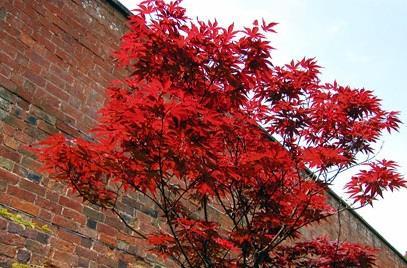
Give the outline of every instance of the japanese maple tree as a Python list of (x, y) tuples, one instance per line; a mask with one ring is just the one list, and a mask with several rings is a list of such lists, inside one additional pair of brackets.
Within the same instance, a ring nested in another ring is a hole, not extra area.
[(128, 224), (142, 239), (148, 239), (154, 252), (170, 259), (181, 267), (371, 267), (374, 261), (373, 250), (365, 246), (320, 238), (309, 241), (301, 239), (300, 229), (338, 212), (326, 202), (326, 189), (342, 171), (363, 165), (362, 169), (348, 181), (346, 188), (354, 200), (353, 207), (370, 204), (386, 190), (392, 190), (407, 186), (391, 160), (373, 160), (374, 146), (383, 131), (397, 130), (399, 123), (396, 112), (389, 112), (382, 109), (378, 98), (369, 90), (352, 88), (334, 83), (322, 83), (319, 78), (320, 68), (314, 59), (304, 59), (281, 66), (272, 65), (272, 48), (265, 35), (274, 31), (275, 23), (254, 21), (252, 26), (236, 31), (233, 25), (223, 28), (215, 21), (205, 22), (188, 18), (179, 1), (169, 2), (148, 0), (141, 3), (135, 13), (129, 20), (129, 32), (123, 36), (120, 48), (116, 55), (118, 64), (129, 71), (125, 79), (113, 82), (107, 90), (105, 106), (101, 110), (99, 123), (93, 131), (91, 140), (53, 135), (35, 147), (44, 170), (57, 179), (69, 182), (84, 199), (120, 214), (115, 205), (116, 201), (130, 192), (139, 192), (155, 204), (165, 228), (155, 233), (144, 233)]

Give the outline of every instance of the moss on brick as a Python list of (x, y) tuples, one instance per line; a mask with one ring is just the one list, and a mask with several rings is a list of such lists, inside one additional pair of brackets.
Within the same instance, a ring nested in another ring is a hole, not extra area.
[(9, 211), (5, 208), (0, 208), (0, 216), (20, 225), (24, 228), (28, 228), (37, 230), (43, 232), (48, 233), (52, 233), (51, 229), (46, 225), (39, 225), (29, 220), (25, 219), (20, 215)]

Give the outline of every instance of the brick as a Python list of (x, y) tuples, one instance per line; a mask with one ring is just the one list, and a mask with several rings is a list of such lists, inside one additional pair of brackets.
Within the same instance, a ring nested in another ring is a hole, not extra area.
[(22, 201), (13, 197), (11, 197), (11, 206), (16, 209), (27, 213), (33, 216), (37, 216), (39, 213), (39, 207), (33, 204), (28, 202)]
[(26, 119), (25, 121), (29, 124), (32, 125), (36, 125), (38, 120), (35, 116), (29, 115)]
[(30, 112), (34, 115), (43, 120), (51, 125), (55, 125), (56, 121), (56, 120), (55, 116), (51, 115), (40, 109), (37, 107), (33, 106), (30, 108)]
[(13, 170), (14, 166), (14, 162), (11, 160), (4, 157), (0, 156), (0, 167), (10, 171)]
[(42, 130), (48, 134), (50, 135), (58, 133), (58, 131), (55, 127), (55, 126), (52, 125), (46, 122), (47, 121), (40, 120), (38, 124), (38, 128)]
[(37, 183), (35, 183), (31, 181), (26, 179), (22, 179), (20, 182), (20, 187), (26, 190), (31, 191), (35, 193), (39, 196), (44, 196), (46, 191), (46, 188), (43, 186)]
[(46, 199), (55, 203), (57, 203), (59, 199), (60, 195), (59, 194), (48, 189), (47, 189), (45, 197), (46, 197)]
[(81, 238), (79, 235), (72, 232), (68, 232), (63, 230), (59, 230), (57, 233), (57, 235), (59, 238), (72, 243), (76, 244), (80, 244)]
[(23, 32), (20, 35), (19, 39), (26, 45), (29, 47), (30, 47), (34, 46), (35, 42), (30, 36)]
[(36, 238), (37, 241), (41, 243), (47, 245), (45, 244), (49, 244), (48, 243), (50, 236), (49, 234), (43, 233), (42, 232), (38, 232), (38, 234)]
[(37, 74), (36, 74), (33, 72), (28, 70), (24, 73), (24, 77), (28, 79), (28, 80), (34, 84), (39, 87), (45, 87), (46, 80), (42, 77)]
[(22, 119), (10, 113), (8, 113), (8, 114), (3, 120), (3, 121), (12, 126), (21, 130), (22, 129), (24, 129), (26, 124), (25, 123)]
[(119, 268), (127, 268), (128, 266), (126, 262), (122, 260), (119, 260), (118, 267)]
[(16, 150), (18, 149), (20, 143), (15, 139), (14, 138), (9, 136), (5, 136), (3, 140), (4, 144), (11, 149)]
[(32, 203), (36, 199), (36, 195), (32, 193), (14, 186), (9, 186), (7, 190), (7, 193), (13, 196), (21, 199)]
[(64, 208), (62, 212), (62, 215), (69, 219), (70, 219), (80, 224), (80, 225), (84, 225), (86, 222), (86, 218), (85, 216), (81, 214), (76, 211), (66, 208)]
[(0, 120), (2, 121), (7, 118), (7, 117), (9, 113), (9, 112), (1, 108), (0, 109)]
[(114, 227), (101, 223), (100, 222), (97, 226), (97, 231), (101, 233), (104, 233), (111, 236), (116, 236), (118, 231)]
[(82, 212), (83, 205), (79, 202), (72, 199), (68, 198), (64, 196), (60, 196), (59, 203), (60, 204), (63, 206), (70, 208), (79, 212)]
[(101, 241), (111, 246), (114, 246), (114, 248), (117, 244), (117, 239), (115, 237), (102, 233), (100, 233), (99, 237), (100, 241)]
[(45, 256), (48, 252), (49, 248), (45, 245), (37, 241), (30, 239), (26, 239), (25, 242), (25, 247), (32, 252), (37, 254)]
[(0, 21), (1, 21), (5, 20), (7, 13), (4, 7), (1, 7), (0, 10)]
[(6, 233), (3, 231), (1, 231), (0, 234), (0, 243), (2, 244), (16, 246), (20, 247), (24, 245), (25, 241), (26, 240), (22, 237), (15, 234)]
[(105, 216), (103, 215), (104, 214), (95, 210), (85, 206), (83, 209), (83, 213), (90, 218), (100, 222), (103, 222)]
[[(11, 103), (4, 99), (0, 97), (0, 109), (2, 109), (5, 115), (6, 114), (9, 112), (10, 112), (11, 107)], [(2, 117), (3, 118), (5, 118), (4, 114)]]
[(87, 258), (85, 259), (96, 261), (98, 259), (98, 255), (96, 251), (92, 250), (79, 246), (77, 246), (75, 252), (78, 255), (76, 256)]
[(14, 162), (19, 163), (21, 159), (21, 155), (13, 150), (4, 146), (0, 145), (0, 156), (6, 159), (8, 159)]
[(42, 177), (40, 174), (30, 170), (27, 171), (29, 172), (27, 172), (25, 177), (30, 180), (35, 182), (38, 183), (41, 181)]
[(92, 229), (96, 229), (97, 223), (95, 220), (91, 219), (87, 219), (87, 227), (91, 228)]
[(57, 129), (58, 129), (62, 132), (71, 136), (77, 136), (78, 134), (78, 130), (64, 122), (65, 121), (57, 120), (56, 125)]
[[(70, 97), (71, 96), (60, 87), (55, 85), (51, 82), (47, 82), (46, 89), (46, 90), (59, 99), (65, 101), (65, 102), (69, 100)], [(64, 83), (62, 82), (61, 82), (62, 84)]]
[(24, 156), (21, 161), (21, 164), (26, 168), (32, 170), (36, 170), (40, 168), (41, 165), (42, 164), (31, 157), (27, 156)]
[(2, 255), (12, 258), (14, 258), (16, 254), (16, 247), (9, 245), (0, 244), (0, 256)]
[(5, 230), (7, 228), (8, 224), (8, 223), (5, 219), (0, 217), (0, 230)]
[(53, 256), (53, 258), (63, 263), (71, 265), (69, 266), (71, 267), (75, 267), (77, 262), (78, 262), (78, 257), (74, 255), (69, 253), (56, 250), (55, 249)]
[(50, 240), (50, 244), (51, 248), (66, 252), (73, 253), (76, 247), (76, 245), (75, 244), (61, 239), (56, 237), (51, 237)]
[(23, 249), (19, 249), (17, 253), (16, 259), (17, 257), (18, 262), (22, 263), (26, 263), (30, 260), (31, 256), (31, 253), (28, 251)]
[(61, 214), (63, 208), (62, 206), (58, 204), (48, 200), (44, 198), (38, 197), (36, 201), (35, 200), (35, 204), (42, 208), (44, 210), (46, 210), (56, 214)]
[(81, 240), (81, 245), (86, 248), (91, 248), (93, 243), (92, 240), (92, 239), (84, 237), (82, 237)]
[(41, 209), (39, 214), (38, 217), (43, 220), (47, 222), (50, 222), (53, 216), (50, 212), (44, 209)]
[(52, 221), (52, 223), (65, 228), (72, 230), (76, 230), (78, 227), (78, 223), (76, 223), (76, 222), (59, 215), (55, 215)]

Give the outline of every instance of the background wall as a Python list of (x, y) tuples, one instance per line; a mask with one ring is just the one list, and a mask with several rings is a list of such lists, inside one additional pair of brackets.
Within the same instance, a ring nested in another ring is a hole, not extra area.
[[(34, 171), (40, 165), (27, 150), (26, 146), (53, 133), (61, 132), (70, 136), (82, 136), (96, 123), (97, 111), (103, 104), (104, 89), (110, 81), (123, 75), (115, 69), (111, 54), (117, 47), (120, 36), (125, 32), (125, 15), (105, 0), (10, 0), (0, 2), (0, 205), (15, 215), (22, 215), (25, 222), (35, 222), (38, 226), (49, 225), (50, 232), (40, 228), (24, 228), (6, 217), (0, 216), (0, 267), (8, 267), (13, 263), (30, 263), (53, 267), (159, 267), (163, 264), (145, 251), (147, 247), (143, 241), (132, 238), (130, 231), (111, 213), (90, 205), (85, 205), (65, 186)], [(341, 218), (341, 239), (363, 242), (382, 248), (378, 267), (407, 267), (402, 259), (353, 214), (345, 213)], [(119, 208), (125, 217), (131, 219), (135, 227), (147, 232), (161, 227), (155, 207), (141, 196), (126, 196), (119, 204)], [(305, 231), (307, 238), (324, 233), (336, 239), (338, 231), (337, 219), (332, 218), (328, 223)]]

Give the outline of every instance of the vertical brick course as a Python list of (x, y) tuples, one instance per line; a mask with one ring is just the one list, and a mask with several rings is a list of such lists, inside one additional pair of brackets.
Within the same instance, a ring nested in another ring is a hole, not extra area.
[[(157, 261), (146, 252), (147, 244), (133, 237), (131, 233), (117, 217), (108, 211), (103, 211), (94, 206), (86, 205), (61, 183), (40, 174), (36, 171), (39, 165), (32, 153), (25, 147), (51, 134), (60, 132), (70, 136), (83, 136), (96, 122), (98, 109), (104, 104), (103, 91), (110, 81), (122, 75), (115, 70), (111, 54), (117, 47), (121, 36), (126, 29), (124, 16), (104, 0), (12, 0), (0, 2), (0, 205), (40, 225), (47, 224), (53, 233), (48, 234), (37, 230), (25, 229), (19, 225), (0, 217), (0, 267), (7, 267), (16, 262), (46, 265), (53, 267), (153, 267)], [(149, 200), (137, 194), (125, 198), (118, 203), (118, 210), (126, 217), (132, 218), (134, 227), (146, 231), (153, 231), (159, 228), (157, 211)], [(359, 242), (368, 242), (383, 249), (378, 267), (406, 267), (395, 254), (356, 219), (345, 213), (342, 219), (343, 236)], [(311, 236), (323, 233), (335, 238), (336, 230), (334, 217), (325, 226), (323, 230), (319, 227), (308, 231), (306, 235)], [(217, 215), (223, 225), (228, 223), (225, 216)]]

